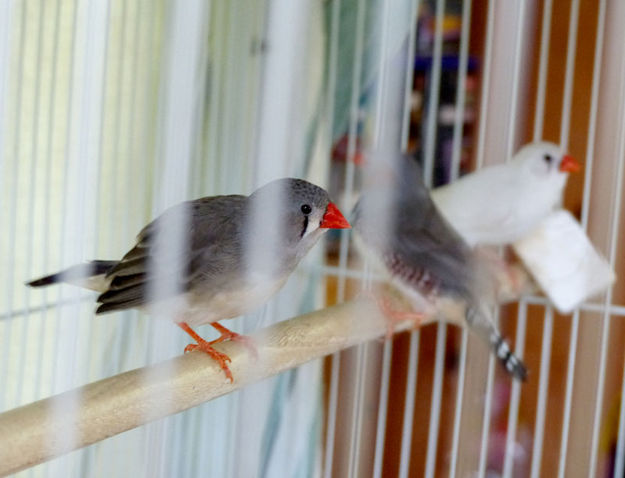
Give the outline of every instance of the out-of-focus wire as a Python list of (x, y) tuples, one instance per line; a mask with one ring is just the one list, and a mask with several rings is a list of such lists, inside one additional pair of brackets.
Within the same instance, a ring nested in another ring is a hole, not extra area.
[(476, 168), (479, 169), (482, 165), (484, 161), (486, 135), (487, 117), (490, 89), (490, 79), (492, 64), (494, 30), (495, 8), (495, 0), (489, 0), (487, 18), (487, 24), (485, 40), (484, 67), (482, 75), (482, 82), (480, 106), (480, 121), (478, 135), (478, 143), (476, 161)]
[[(585, 160), (585, 174), (582, 203), (581, 223), (583, 228), (587, 229), (590, 206), (590, 202), (594, 156), (594, 147), (596, 132), (599, 87), (605, 23), (606, 0), (600, 0), (595, 43), (589, 124)], [(574, 312), (572, 319), (566, 379), (565, 396), (558, 471), (558, 476), (563, 478), (565, 470), (568, 446), (574, 377), (576, 359), (580, 312), (585, 308), (581, 307)], [(601, 311), (603, 306), (599, 306), (596, 311)]]
[(537, 92), (533, 136), (533, 141), (538, 141), (542, 136), (544, 121), (544, 114), (546, 91), (547, 76), (549, 53), (552, 8), (553, 0), (545, 0), (543, 8), (542, 25), (541, 30), (538, 79), (538, 88)]
[(382, 469), (385, 439), (387, 413), (388, 409), (388, 396), (390, 385), (390, 368), (392, 353), (392, 341), (388, 340), (384, 342), (381, 375), (382, 379), (381, 382), (377, 416), (375, 442), (373, 478), (381, 478), (382, 474)]
[[(5, 253), (9, 256), (6, 290), (6, 310), (11, 311), (14, 306), (14, 285), (16, 281), (15, 272), (15, 249), (17, 229), (17, 207), (19, 172), (19, 160), (14, 160), (10, 183), (6, 184), (10, 192), (11, 200), (8, 209), (9, 222), (8, 235), (8, 247)], [(17, 50), (18, 61), (15, 97), (15, 111), (13, 121), (13, 143), (11, 152), (14, 158), (20, 158), (21, 150), (21, 129), (22, 110), (24, 65), (25, 61), (26, 15), (27, 4), (23, 3), (21, 8), (20, 31)], [(3, 351), (3, 359), (0, 365), (0, 377), (6, 377), (8, 372), (10, 344), (13, 339), (15, 324), (11, 322), (5, 325)], [(4, 409), (7, 398), (0, 394), (0, 409)], [(15, 400), (9, 401), (12, 406)]]
[[(468, 52), (470, 29), (472, 0), (463, 2), (461, 35), (460, 44), (460, 54), (458, 75), (458, 82), (456, 94), (456, 106), (454, 124), (451, 169), (451, 182), (459, 178), (462, 151), (463, 129), (466, 105), (466, 80), (468, 72)], [(457, 463), (459, 448), (459, 441), (466, 368), (468, 337), (468, 331), (462, 327), (461, 336), (459, 370), (456, 395), (449, 476), (454, 477), (457, 471)]]
[[(348, 140), (344, 193), (346, 197), (350, 197), (353, 189), (355, 171), (353, 161), (356, 151), (356, 140), (358, 121), (358, 116), (361, 88), (362, 62), (363, 57), (366, 11), (365, 1), (359, 0), (357, 5), (356, 20), (354, 62), (352, 76)], [(341, 358), (339, 353), (332, 355), (327, 424), (326, 428), (327, 432), (325, 450), (324, 477), (329, 478), (332, 474), (333, 456), (336, 431), (336, 415), (338, 404), (338, 394)], [(348, 236), (345, 231), (341, 232), (339, 247), (339, 271), (337, 291), (337, 299), (340, 303), (345, 298), (346, 276), (343, 272), (347, 267), (347, 261), (349, 250)], [(338, 42), (338, 18), (333, 18), (333, 22), (337, 22), (336, 29), (336, 36), (332, 40)], [(333, 9), (333, 15), (340, 15), (340, 5), (335, 12)], [(351, 466), (352, 459), (348, 460)], [(334, 135), (330, 135), (331, 141)]]
[[(524, 40), (524, 25), (527, 5), (519, 1), (516, 27), (514, 61), (512, 80), (511, 101), (506, 152), (506, 160), (511, 158), (516, 140), (517, 126), (518, 122), (517, 113), (519, 98), (520, 68), (523, 54)], [(512, 382), (512, 391), (508, 419), (506, 439), (506, 451), (503, 470), (503, 476), (507, 478), (512, 475), (514, 460), (514, 455), (513, 451), (515, 442), (518, 419), (518, 413), (520, 401), (521, 385), (517, 379)], [(515, 352), (519, 358), (523, 358), (523, 352), (527, 321), (527, 308), (525, 302), (520, 300), (517, 318)]]
[[(520, 401), (520, 392), (521, 382), (515, 379), (512, 384), (512, 393), (509, 407), (508, 420), (508, 428), (506, 436), (505, 456), (503, 474), (504, 477), (513, 477), (513, 472), (516, 441), (516, 431), (518, 423), (518, 416)], [(515, 343), (515, 353), (519, 358), (523, 358), (527, 320), (527, 307), (521, 302), (517, 318), (517, 333)]]
[[(443, 23), (445, 4), (445, 0), (437, 0), (435, 13), (436, 17), (435, 24), (434, 44), (432, 60), (431, 82), (427, 104), (428, 108), (427, 117), (427, 126), (424, 151), (424, 180), (426, 187), (431, 188), (433, 184), (434, 160), (436, 145), (442, 63)], [(446, 343), (447, 324), (439, 323), (437, 330), (436, 356), (435, 360), (428, 437), (428, 441), (425, 468), (425, 477), (434, 477), (436, 462), (440, 416), (440, 398), (442, 394), (442, 383), (444, 371), (444, 351)]]
[[(545, 307), (543, 334), (543, 340), (541, 350), (541, 363), (536, 417), (534, 431), (534, 439), (531, 469), (532, 477), (536, 477), (540, 470), (540, 464), (542, 455), (547, 394), (549, 383), (551, 340), (553, 328), (553, 311), (549, 305)], [(540, 55), (538, 78), (538, 87), (534, 120), (533, 140), (538, 141), (542, 136), (544, 120), (544, 113), (546, 92), (547, 72), (549, 53), (552, 6), (552, 0), (546, 0), (543, 8)]]
[[(39, 160), (39, 121), (41, 102), (42, 61), (44, 2), (40, 0), (38, 7), (38, 15), (36, 31), (35, 79), (34, 102), (31, 127), (31, 149), (28, 169), (29, 173), (29, 191), (36, 191), (36, 171), (40, 171)], [(33, 258), (35, 251), (34, 231), (35, 227), (35, 204), (36, 198), (34, 194), (29, 194), (28, 201), (26, 248), (27, 252), (26, 265), (26, 276), (31, 277), (33, 273)], [(32, 335), (31, 327), (34, 321), (32, 316), (28, 313), (28, 318), (21, 321), (21, 343), (20, 350), (27, 350), (28, 338)], [(19, 378), (16, 397), (16, 404), (22, 404), (24, 389), (24, 377), (26, 377), (26, 360), (21, 360), (19, 365), (17, 374)], [(30, 288), (24, 288), (24, 308), (29, 311), (31, 293)]]
[[(618, 137), (617, 160), (617, 165), (614, 177), (614, 188), (610, 226), (610, 237), (608, 259), (611, 269), (615, 269), (617, 254), (618, 237), (622, 202), (623, 180), (623, 174), (625, 159), (625, 61), (622, 61), (620, 75), (619, 109), (620, 133)], [(597, 387), (594, 410), (591, 450), (589, 469), (589, 476), (595, 476), (598, 458), (599, 436), (603, 404), (607, 359), (609, 333), (611, 321), (608, 307), (612, 302), (613, 290), (611, 286), (606, 295), (604, 311), (602, 315), (602, 327)]]
[(408, 361), (405, 404), (405, 408), (403, 417), (399, 475), (400, 478), (404, 478), (409, 477), (414, 415), (418, 369), (419, 348), (420, 342), (420, 333), (417, 331), (412, 331), (410, 335), (410, 341)]
[[(418, 358), (420, 339), (420, 330), (412, 330), (410, 334), (408, 366), (407, 370), (406, 397), (404, 407), (400, 456), (400, 465), (399, 474), (401, 478), (408, 476), (410, 467), (412, 436), (412, 427), (415, 405), (418, 368)], [(401, 145), (402, 152), (408, 150), (412, 89), (414, 73), (414, 56), (417, 28), (417, 16), (420, 6), (420, 0), (411, 2), (410, 20), (404, 85)], [(383, 439), (386, 428), (386, 415), (383, 420), (378, 416), (378, 425), (382, 425), (383, 429), (378, 431), (382, 441), (380, 445), (376, 439), (376, 450), (378, 458), (377, 465), (381, 467), (381, 461), (382, 451), (377, 448), (383, 444)], [(388, 394), (390, 377), (390, 362), (388, 367), (383, 366), (381, 380), (381, 393)], [(389, 361), (392, 353), (392, 342), (388, 341), (385, 344), (385, 357), (387, 346), (389, 349)], [(380, 401), (386, 404), (389, 397), (380, 395)], [(386, 405), (383, 413), (387, 414)]]

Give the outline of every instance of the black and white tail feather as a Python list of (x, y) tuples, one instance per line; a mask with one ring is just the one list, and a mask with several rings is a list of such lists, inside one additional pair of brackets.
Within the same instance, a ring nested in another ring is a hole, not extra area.
[(68, 283), (100, 292), (105, 288), (105, 274), (119, 262), (108, 260), (95, 260), (93, 261), (76, 265), (54, 274), (48, 275), (26, 283), (26, 285), (33, 287), (42, 287), (59, 283)]
[(495, 355), (510, 375), (517, 379), (524, 381), (527, 379), (528, 372), (526, 367), (522, 360), (513, 353), (509, 345), (495, 326), (483, 313), (474, 308), (469, 308), (466, 314), (466, 318), (473, 331), (489, 341)]

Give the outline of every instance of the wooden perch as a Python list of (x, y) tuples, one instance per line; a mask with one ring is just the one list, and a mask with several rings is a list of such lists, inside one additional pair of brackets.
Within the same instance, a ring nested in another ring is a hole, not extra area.
[[(0, 476), (10, 474), (155, 420), (182, 411), (307, 362), (385, 335), (387, 324), (375, 302), (365, 297), (284, 321), (256, 332), (251, 336), (257, 344), (259, 358), (254, 357), (242, 344), (231, 342), (219, 343), (216, 348), (230, 356), (232, 360), (230, 367), (235, 379), (233, 384), (227, 381), (223, 372), (213, 360), (201, 352), (193, 352), (156, 365), (130, 371), (0, 414)], [(437, 311), (448, 320), (463, 323), (463, 309), (453, 304), (447, 304), (444, 310)], [(395, 332), (409, 329), (413, 323), (409, 320), (396, 325)], [(398, 308), (405, 309), (405, 303)]]
[[(230, 367), (235, 379), (233, 384), (227, 381), (223, 372), (213, 360), (201, 352), (193, 352), (156, 365), (127, 372), (0, 414), (0, 476), (7, 475), (144, 424), (150, 421), (179, 412), (320, 357), (384, 335), (386, 331), (386, 323), (375, 304), (364, 298), (290, 319), (261, 330), (251, 336), (256, 342), (259, 354), (258, 358), (253, 357), (245, 347), (238, 343), (226, 342), (215, 347), (232, 357)], [(410, 322), (400, 324), (399, 331), (410, 327)], [(66, 440), (67, 435), (74, 436), (73, 440)]]

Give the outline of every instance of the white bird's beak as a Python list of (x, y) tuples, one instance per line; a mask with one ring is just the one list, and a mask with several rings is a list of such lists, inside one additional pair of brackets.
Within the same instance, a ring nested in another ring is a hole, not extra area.
[(564, 155), (561, 161), (559, 168), (560, 172), (578, 172), (581, 168), (581, 164), (570, 155)]

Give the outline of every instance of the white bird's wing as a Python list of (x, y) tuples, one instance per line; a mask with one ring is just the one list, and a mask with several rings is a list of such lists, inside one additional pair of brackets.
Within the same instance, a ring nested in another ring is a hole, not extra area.
[(518, 183), (503, 168), (493, 167), (484, 170), (479, 173), (466, 176), (453, 183), (432, 190), (432, 198), (438, 209), (468, 244), (472, 246), (476, 244), (501, 244), (509, 242), (517, 233), (523, 222), (523, 212), (518, 202), (520, 195), (515, 192), (518, 188)]

